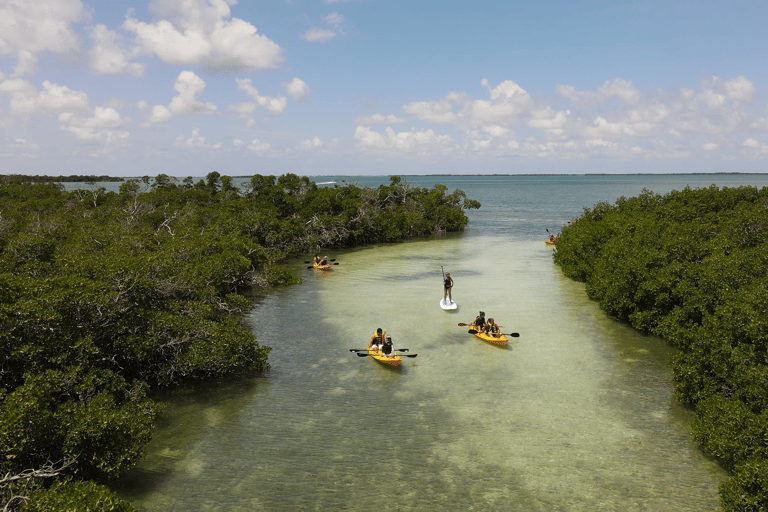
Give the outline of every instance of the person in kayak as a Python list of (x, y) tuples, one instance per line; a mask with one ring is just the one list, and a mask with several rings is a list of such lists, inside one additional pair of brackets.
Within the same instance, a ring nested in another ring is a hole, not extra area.
[(320, 262), (319, 265), (323, 266), (328, 264), (328, 257), (327, 255), (323, 257)]
[(490, 334), (491, 336), (495, 337), (499, 337), (499, 326), (495, 322), (493, 318), (489, 318), (487, 323), (483, 329), (486, 335)]
[(313, 260), (313, 264), (318, 265), (320, 265), (320, 263), (322, 259), (316, 254)]
[(372, 335), (368, 345), (368, 349), (380, 350), (384, 342), (384, 336), (382, 328), (378, 328), (376, 332)]
[(470, 324), (470, 329), (474, 328), (475, 329), (479, 331), (483, 329), (485, 326), (486, 321), (485, 320), (485, 314), (483, 311), (479, 311), (479, 315), (476, 318), (472, 324)]
[(384, 356), (389, 357), (394, 357), (395, 353), (391, 336), (386, 336), (386, 339), (381, 347), (381, 351)]
[(446, 305), (452, 304), (451, 290), (453, 285), (453, 281), (451, 277), (450, 278), (450, 273), (446, 272), (443, 280), (444, 286), (444, 298), (443, 300)]

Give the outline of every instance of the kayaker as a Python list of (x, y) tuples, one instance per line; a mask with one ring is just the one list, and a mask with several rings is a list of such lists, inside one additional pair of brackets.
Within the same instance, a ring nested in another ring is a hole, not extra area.
[(485, 314), (483, 311), (479, 311), (479, 315), (476, 318), (472, 324), (470, 324), (470, 328), (474, 327), (478, 331), (483, 329), (485, 325), (486, 321), (485, 320)]
[(444, 286), (444, 303), (447, 305), (452, 303), (451, 290), (453, 285), (453, 281), (451, 277), (449, 272), (446, 272), (443, 280)]
[(393, 344), (391, 336), (386, 336), (386, 338), (382, 346), (381, 345), (381, 350), (383, 355), (389, 357), (394, 357), (394, 351)]
[(320, 265), (320, 263), (322, 259), (316, 254), (313, 260), (313, 263), (316, 265)]
[(327, 265), (328, 263), (328, 257), (326, 254), (321, 260), (319, 264), (322, 265)]
[(493, 318), (489, 318), (487, 323), (484, 328), (485, 335), (490, 333), (493, 337), (498, 337), (499, 333), (499, 327), (495, 322)]
[(378, 328), (376, 332), (372, 335), (368, 345), (368, 349), (380, 350), (384, 342), (384, 336), (382, 328)]

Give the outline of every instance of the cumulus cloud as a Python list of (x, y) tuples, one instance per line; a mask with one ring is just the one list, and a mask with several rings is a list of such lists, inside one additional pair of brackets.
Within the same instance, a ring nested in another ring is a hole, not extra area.
[(90, 49), (91, 66), (98, 74), (129, 74), (141, 77), (145, 69), (144, 65), (130, 62), (139, 52), (138, 48), (134, 48), (130, 50), (125, 49), (121, 43), (120, 37), (116, 32), (109, 30), (105, 25), (99, 24), (91, 30), (91, 36), (94, 41), (94, 47)]
[(380, 115), (382, 114), (374, 114), (370, 116), (361, 116), (355, 119), (354, 122), (356, 124), (368, 125), (383, 124), (391, 124), (402, 123), (406, 122), (406, 118), (399, 118), (392, 114), (385, 116)]
[(451, 92), (441, 99), (436, 101), (427, 101), (413, 102), (406, 105), (402, 108), (405, 112), (419, 119), (434, 122), (440, 124), (446, 124), (455, 123), (459, 116), (453, 112), (454, 107), (467, 104), (469, 100), (469, 96), (464, 93)]
[(297, 77), (294, 77), (289, 83), (285, 83), (285, 82), (281, 84), (288, 94), (292, 97), (294, 101), (300, 101), (309, 95), (311, 91), (305, 82)]
[[(252, 115), (258, 107), (266, 108), (272, 115), (281, 115), (287, 106), (287, 98), (284, 96), (262, 96), (252, 84), (251, 79), (236, 79), (238, 89), (254, 100), (251, 102), (241, 102), (227, 106), (227, 110), (233, 112), (240, 117), (247, 117)], [(254, 122), (251, 118), (248, 122), (248, 126), (252, 126)]]
[(258, 139), (254, 139), (252, 142), (247, 145), (248, 149), (261, 156), (265, 156), (271, 148), (271, 144), (269, 143), (263, 142)]
[(396, 132), (388, 126), (383, 133), (376, 132), (365, 126), (357, 126), (354, 136), (355, 140), (363, 147), (394, 150), (405, 152), (413, 150), (419, 153), (438, 153), (442, 147), (447, 146), (451, 141), (450, 135), (438, 135), (431, 129), (417, 131), (415, 130), (400, 132)]
[(313, 27), (300, 36), (309, 42), (314, 43), (318, 42), (321, 43), (325, 43), (331, 40), (337, 35), (335, 31), (328, 29), (324, 29)]
[(155, 0), (149, 7), (159, 19), (151, 23), (143, 22), (129, 16), (123, 24), (124, 29), (135, 34), (136, 41), (143, 51), (156, 56), (165, 62), (178, 65), (200, 65), (212, 72), (233, 72), (256, 71), (274, 69), (283, 59), (280, 46), (265, 36), (257, 33), (256, 27), (246, 21), (231, 17), (229, 6), (235, 4), (235, 0)]
[(58, 116), (62, 131), (71, 133), (81, 141), (106, 145), (121, 145), (129, 138), (130, 132), (118, 129), (124, 125), (124, 121), (117, 110), (113, 108), (96, 107), (92, 117), (81, 117), (71, 113), (63, 113)]
[[(145, 128), (157, 123), (165, 123), (171, 121), (175, 115), (209, 115), (217, 112), (218, 108), (213, 104), (200, 99), (206, 88), (205, 81), (191, 71), (182, 71), (177, 77), (173, 87), (177, 94), (173, 97), (168, 105), (156, 105), (151, 108), (151, 112), (148, 119), (138, 126)], [(141, 111), (147, 108), (146, 102), (141, 101), (138, 105)]]
[(8, 144), (9, 149), (10, 148), (16, 149), (20, 149), (35, 150), (40, 148), (37, 144), (29, 142), (25, 139), (21, 138), (17, 138)]
[(177, 96), (173, 97), (168, 107), (171, 112), (176, 115), (205, 114), (210, 114), (216, 111), (217, 107), (211, 103), (200, 100), (199, 98), (205, 90), (206, 84), (201, 78), (191, 71), (183, 71), (178, 75), (173, 88), (178, 92)]
[(640, 92), (633, 86), (631, 81), (627, 81), (620, 78), (616, 78), (611, 81), (607, 81), (595, 91), (578, 91), (573, 86), (567, 85), (557, 85), (556, 90), (557, 94), (568, 99), (573, 103), (575, 107), (590, 107), (602, 103), (613, 97), (617, 98), (626, 104), (633, 105), (639, 102), (641, 98)]
[[(582, 91), (567, 85), (558, 85), (553, 97), (534, 97), (515, 82), (508, 79), (492, 87), (486, 79), (480, 83), (488, 90), (487, 97), (475, 98), (463, 92), (450, 92), (441, 99), (412, 102), (403, 106), (404, 112), (424, 121), (444, 125), (452, 125), (465, 142), (454, 143), (454, 150), (460, 152), (463, 147), (479, 152), (522, 155), (534, 158), (583, 158), (597, 156), (617, 158), (688, 158), (694, 153), (726, 156), (725, 148), (738, 146), (741, 142), (733, 139), (748, 130), (768, 131), (768, 118), (764, 110), (750, 109), (749, 105), (755, 104), (755, 90), (751, 82), (743, 76), (727, 80), (714, 76), (700, 81), (700, 89), (681, 88), (674, 90), (639, 91), (630, 81), (619, 78), (606, 81), (594, 91)], [(395, 147), (387, 134), (363, 128), (383, 119), (359, 117), (356, 121), (356, 139), (361, 147), (382, 148)], [(718, 143), (690, 137), (696, 134), (719, 138)], [(525, 142), (521, 144), (515, 138), (522, 132)]]
[(338, 28), (342, 26), (345, 22), (345, 18), (337, 12), (332, 12), (327, 15), (322, 17), (322, 20), (327, 24), (334, 27)]
[(749, 138), (741, 144), (743, 145), (741, 146), (753, 148), (758, 148), (762, 146), (759, 142), (752, 138)]
[(320, 147), (323, 145), (322, 140), (316, 136), (311, 139), (308, 139), (301, 142), (298, 149), (302, 151), (307, 151), (315, 149)]
[(180, 135), (175, 138), (173, 145), (176, 147), (187, 149), (207, 149), (205, 148), (219, 149), (222, 144), (220, 143), (213, 144), (207, 143), (205, 137), (200, 135), (198, 128), (193, 128), (191, 136), (187, 137)]
[(84, 92), (72, 90), (65, 86), (44, 81), (42, 85), (42, 89), (38, 91), (30, 82), (22, 79), (8, 79), (0, 83), (0, 94), (9, 94), (9, 114), (16, 116), (47, 116), (56, 115), (63, 112), (80, 112), (89, 111), (88, 96)]
[(39, 52), (61, 53), (79, 48), (80, 42), (70, 25), (87, 18), (83, 5), (79, 0), (40, 0), (30, 1), (17, 0), (0, 2), (0, 55), (14, 55), (19, 61), (15, 72), (16, 76), (33, 72)]

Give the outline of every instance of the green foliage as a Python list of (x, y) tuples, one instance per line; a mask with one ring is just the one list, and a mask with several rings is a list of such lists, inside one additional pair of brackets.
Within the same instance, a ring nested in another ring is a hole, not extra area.
[(116, 493), (104, 486), (93, 482), (83, 481), (62, 480), (55, 483), (51, 488), (32, 494), (26, 506), (20, 510), (27, 512), (48, 512), (91, 511), (98, 512), (139, 512), (136, 508), (119, 498)]
[(680, 350), (671, 361), (678, 399), (695, 407), (697, 415), (692, 425), (692, 433), (706, 451), (719, 459), (733, 473), (720, 490), (725, 510), (768, 510), (768, 327), (768, 190), (748, 187), (718, 189), (714, 186), (704, 189), (675, 191), (663, 196), (646, 191), (634, 199), (619, 198), (614, 206), (601, 202), (563, 230), (554, 257), (566, 275), (586, 282), (587, 293), (612, 317), (632, 323), (633, 327), (662, 336)]

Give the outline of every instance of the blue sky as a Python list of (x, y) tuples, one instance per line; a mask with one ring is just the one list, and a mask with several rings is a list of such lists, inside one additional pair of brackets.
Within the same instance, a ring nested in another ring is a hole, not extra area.
[(517, 1), (281, 0), (248, 1), (220, 0), (0, 0), (0, 174), (74, 174), (203, 176), (212, 171), (231, 176), (294, 173), (301, 175), (458, 174), (765, 172), (768, 149), (768, 1)]

